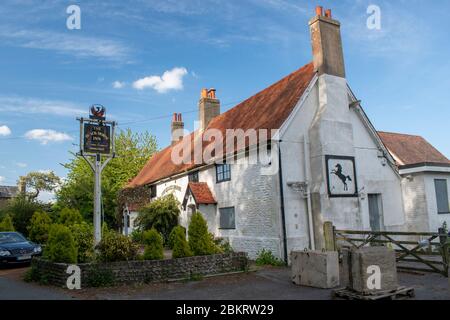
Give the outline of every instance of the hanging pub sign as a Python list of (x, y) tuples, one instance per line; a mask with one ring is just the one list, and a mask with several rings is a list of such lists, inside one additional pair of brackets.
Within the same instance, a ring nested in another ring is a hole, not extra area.
[(97, 123), (84, 123), (84, 129), (83, 152), (89, 154), (111, 154), (111, 126)]
[(328, 155), (325, 157), (326, 163), (327, 176), (328, 192), (330, 197), (357, 197), (358, 195), (356, 172), (355, 161), (355, 157), (341, 156), (336, 156)]

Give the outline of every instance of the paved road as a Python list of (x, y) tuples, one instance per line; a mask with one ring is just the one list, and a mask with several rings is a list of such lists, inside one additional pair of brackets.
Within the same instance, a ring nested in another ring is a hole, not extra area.
[[(4, 274), (0, 269), (0, 299), (123, 299), (145, 299), (158, 300), (162, 299), (179, 300), (216, 300), (245, 299), (254, 300), (261, 299), (284, 300), (326, 300), (331, 298), (331, 290), (325, 290), (295, 286), (290, 281), (290, 270), (286, 268), (269, 268), (246, 274), (239, 274), (209, 278), (194, 282), (182, 282), (144, 285), (123, 287), (81, 290), (77, 292), (23, 283), (18, 275), (24, 271), (9, 272), (9, 274)], [(416, 287), (416, 299), (427, 300), (450, 300), (450, 292), (447, 278), (436, 274), (419, 275), (415, 274), (399, 273), (400, 285)]]
[(69, 292), (49, 287), (40, 286), (36, 284), (31, 284), (27, 283), (22, 280), (27, 268), (15, 268), (13, 269), (0, 269), (0, 300), (62, 300), (73, 299)]

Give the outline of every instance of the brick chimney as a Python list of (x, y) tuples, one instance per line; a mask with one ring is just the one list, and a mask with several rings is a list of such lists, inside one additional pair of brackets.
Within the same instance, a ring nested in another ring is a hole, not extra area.
[(330, 9), (327, 9), (323, 14), (323, 7), (318, 6), (316, 9), (316, 16), (309, 21), (312, 45), (314, 66), (320, 75), (327, 74), (339, 77), (345, 78), (345, 69), (341, 36), (340, 29), (340, 23), (332, 18), (332, 13)]
[(201, 93), (201, 97), (199, 103), (199, 113), (200, 131), (204, 131), (213, 118), (220, 115), (220, 101), (216, 97), (216, 90), (212, 88), (210, 89), (202, 89)]
[(171, 127), (171, 139), (172, 145), (173, 145), (183, 139), (184, 133), (184, 123), (182, 120), (182, 114), (180, 113), (174, 113), (172, 118)]
[(24, 176), (20, 176), (19, 179), (18, 186), (18, 190), (20, 194), (26, 194), (26, 180)]

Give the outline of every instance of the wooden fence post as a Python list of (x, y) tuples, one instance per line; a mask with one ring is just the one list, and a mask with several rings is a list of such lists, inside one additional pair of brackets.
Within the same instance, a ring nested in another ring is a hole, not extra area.
[(449, 254), (449, 246), (448, 235), (448, 231), (445, 225), (437, 230), (440, 235), (439, 238), (441, 245), (441, 250), (442, 258), (444, 265), (444, 275), (448, 277), (449, 275), (449, 265), (450, 261)]
[(336, 251), (335, 239), (334, 228), (333, 223), (328, 221), (323, 224), (323, 228), (325, 244), (325, 250), (328, 251)]

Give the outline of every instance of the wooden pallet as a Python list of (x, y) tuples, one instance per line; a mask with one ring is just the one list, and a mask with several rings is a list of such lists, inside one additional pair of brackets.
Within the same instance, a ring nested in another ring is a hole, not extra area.
[(341, 298), (349, 300), (396, 300), (408, 298), (411, 298), (415, 296), (414, 288), (410, 287), (400, 287), (396, 290), (387, 292), (380, 292), (376, 294), (365, 295), (346, 288), (339, 289), (333, 290), (332, 294), (333, 298)]

